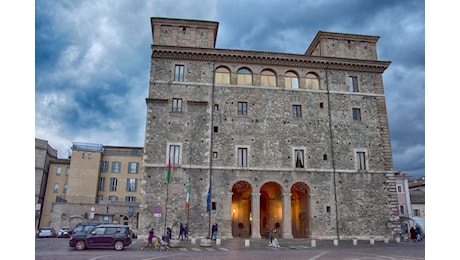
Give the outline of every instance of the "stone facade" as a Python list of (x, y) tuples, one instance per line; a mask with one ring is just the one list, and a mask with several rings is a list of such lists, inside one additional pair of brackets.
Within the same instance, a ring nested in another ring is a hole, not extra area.
[[(304, 55), (294, 54), (221, 49), (214, 48), (218, 24), (214, 22), (176, 19), (151, 18), (153, 38), (149, 91), (146, 100), (147, 112), (139, 228), (144, 234), (153, 226), (161, 234), (167, 226), (177, 231), (179, 223), (189, 223), (190, 236), (201, 237), (210, 236), (210, 225), (219, 223), (219, 237), (264, 237), (266, 228), (276, 228), (280, 237), (340, 238), (379, 238), (396, 236), (391, 224), (397, 220), (393, 214), (397, 209), (396, 193), (382, 74), (391, 62), (377, 60), (376, 44), (379, 37), (336, 33), (319, 32)], [(171, 179), (167, 183), (168, 159), (172, 160)], [(188, 186), (190, 189), (190, 206), (186, 211), (185, 206)], [(154, 206), (162, 206), (162, 213), (154, 215)], [(292, 80), (289, 75), (295, 75), (294, 89), (287, 81)], [(221, 80), (220, 68), (225, 74), (226, 80)], [(211, 210), (207, 211), (209, 190)], [(348, 83), (354, 79), (355, 90)], [(246, 74), (249, 82), (241, 83)]]

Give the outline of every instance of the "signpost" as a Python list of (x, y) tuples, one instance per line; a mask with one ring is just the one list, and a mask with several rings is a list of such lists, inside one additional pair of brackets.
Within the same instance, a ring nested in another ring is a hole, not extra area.
[(90, 214), (89, 218), (92, 219), (94, 219), (95, 211), (96, 211), (96, 207), (95, 206), (91, 206), (90, 210)]
[(156, 218), (156, 230), (158, 230), (158, 220), (161, 216), (162, 209), (160, 205), (156, 205), (154, 208), (154, 218)]

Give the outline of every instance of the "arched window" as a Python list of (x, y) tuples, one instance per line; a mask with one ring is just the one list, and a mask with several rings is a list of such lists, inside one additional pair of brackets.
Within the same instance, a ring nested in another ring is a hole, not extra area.
[(243, 69), (239, 69), (237, 73), (237, 84), (240, 85), (252, 85), (252, 72), (249, 70), (245, 68), (241, 68)]
[(285, 75), (285, 88), (299, 89), (299, 83), (298, 76), (293, 72), (287, 72)]
[(218, 84), (230, 84), (230, 70), (224, 67), (218, 67), (215, 73), (215, 83)]
[(276, 87), (276, 76), (274, 72), (270, 70), (263, 70), (261, 73), (261, 86), (271, 86)]
[(317, 76), (313, 73), (307, 73), (306, 78), (306, 88), (308, 89), (312, 89), (319, 90), (319, 80)]

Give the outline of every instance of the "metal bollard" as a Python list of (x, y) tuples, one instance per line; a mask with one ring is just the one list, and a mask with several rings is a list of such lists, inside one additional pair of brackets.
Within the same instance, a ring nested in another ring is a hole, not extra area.
[(333, 242), (334, 246), (338, 246), (338, 239), (334, 239)]
[(355, 237), (353, 240), (353, 245), (357, 245), (358, 243), (358, 241)]
[(316, 240), (312, 239), (314, 240), (311, 240), (311, 247), (316, 247)]

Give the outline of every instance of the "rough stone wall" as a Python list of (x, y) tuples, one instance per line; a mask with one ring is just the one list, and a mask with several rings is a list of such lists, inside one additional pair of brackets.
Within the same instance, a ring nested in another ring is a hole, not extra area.
[[(166, 225), (177, 229), (179, 223), (189, 223), (191, 236), (209, 236), (209, 221), (219, 223), (219, 231), (223, 237), (231, 236), (232, 186), (239, 181), (247, 181), (255, 193), (259, 193), (262, 185), (273, 181), (282, 187), (282, 194), (289, 194), (293, 185), (300, 181), (308, 186), (309, 236), (316, 238), (382, 237), (393, 235), (386, 222), (391, 219), (395, 198), (394, 181), (387, 175), (392, 167), (381, 72), (370, 69), (341, 66), (332, 67), (313, 64), (311, 68), (301, 63), (289, 67), (282, 62), (267, 60), (263, 63), (258, 57), (251, 60), (249, 51), (240, 57), (215, 57), (219, 62), (213, 62), (211, 56), (201, 56), (195, 49), (192, 53), (174, 52), (174, 47), (171, 53), (163, 54), (153, 52), (149, 95), (147, 99), (147, 118), (142, 192), (144, 200), (141, 210), (140, 230), (147, 230), (155, 221), (159, 222), (160, 233)], [(374, 46), (350, 42), (349, 49), (344, 49), (343, 43), (328, 41), (330, 53), (373, 59)], [(181, 163), (172, 169), (171, 182), (166, 184), (166, 162), (168, 146), (172, 143), (179, 144), (181, 148)], [(220, 66), (228, 67), (231, 73), (230, 85), (213, 85), (213, 71)], [(253, 86), (236, 86), (238, 68), (247, 67), (253, 72)], [(260, 72), (264, 69), (271, 69), (277, 76), (277, 87), (260, 87)], [(292, 70), (299, 74), (300, 90), (284, 89), (284, 74)], [(305, 76), (310, 71), (319, 76), (320, 90), (304, 90)], [(368, 169), (362, 173), (356, 171), (356, 149), (366, 150)], [(295, 148), (305, 149), (305, 168), (299, 169), (294, 167), (293, 152)], [(248, 167), (237, 167), (237, 150), (239, 146), (248, 148)], [(206, 198), (211, 176), (212, 180), (212, 201), (216, 201), (216, 210), (206, 213)], [(173, 82), (175, 64), (185, 65), (184, 82)], [(351, 93), (348, 83), (349, 76), (358, 76), (360, 93)], [(171, 112), (173, 98), (183, 98), (183, 109), (181, 113)], [(302, 105), (302, 118), (292, 118), (292, 105)], [(190, 183), (191, 188), (190, 211), (184, 210), (187, 187)], [(161, 218), (153, 219), (153, 208), (156, 204), (164, 206)], [(248, 115), (238, 115), (238, 102), (247, 102)], [(355, 122), (352, 117), (352, 108), (360, 108), (362, 121)], [(211, 159), (213, 153), (217, 153), (217, 157)]]

